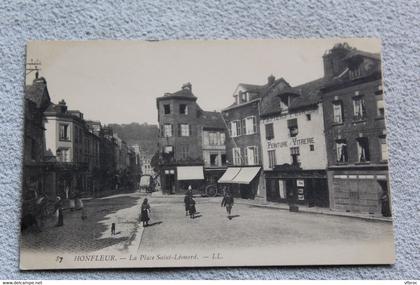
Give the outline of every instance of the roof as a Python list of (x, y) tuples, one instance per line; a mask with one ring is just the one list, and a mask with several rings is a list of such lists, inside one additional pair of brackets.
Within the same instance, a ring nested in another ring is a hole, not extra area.
[[(195, 100), (198, 98), (192, 93), (191, 86), (192, 85), (190, 85), (184, 86), (186, 85), (185, 83), (181, 89), (182, 90), (177, 91), (173, 93), (165, 93), (164, 96), (158, 97), (157, 100), (174, 98), (178, 98), (191, 99)], [(189, 86), (189, 88), (185, 88), (188, 87)]]
[(344, 61), (345, 60), (352, 58), (356, 56), (367, 57), (372, 58), (378, 60), (380, 60), (380, 54), (376, 53), (372, 53), (356, 49), (352, 50), (344, 57)]
[(48, 106), (50, 102), (50, 99), (47, 87), (46, 80), (43, 78), (39, 78), (34, 80), (32, 85), (27, 85), (25, 88), (25, 99), (29, 100), (35, 103), (37, 108), (43, 109), (45, 110)]
[[(283, 78), (280, 78), (276, 79), (270, 83), (266, 83), (265, 85), (256, 85), (240, 83), (238, 86), (241, 85), (245, 87), (246, 88), (251, 88), (246, 91), (254, 92), (258, 95), (253, 99), (247, 102), (238, 104), (234, 103), (227, 107), (222, 110), (225, 111), (239, 107), (245, 106), (254, 102), (257, 102), (269, 92), (273, 92), (273, 90), (280, 89), (284, 88), (284, 86), (290, 87), (289, 83)], [(282, 84), (279, 83), (284, 83)]]
[(212, 111), (202, 111), (200, 118), (203, 128), (212, 129), (224, 129), (226, 128), (225, 123), (220, 112)]
[(285, 94), (293, 94), (289, 108), (290, 111), (311, 106), (320, 102), (321, 98), (320, 94), (320, 90), (326, 82), (325, 78), (320, 78), (294, 87), (276, 88), (267, 93), (262, 100), (261, 107), (261, 116), (267, 116), (279, 113), (280, 111), (280, 95)]

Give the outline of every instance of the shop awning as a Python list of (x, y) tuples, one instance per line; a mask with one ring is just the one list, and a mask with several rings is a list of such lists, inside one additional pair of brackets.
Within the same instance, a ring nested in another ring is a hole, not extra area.
[(204, 178), (203, 170), (203, 166), (184, 166), (180, 167), (177, 167), (177, 179), (180, 180), (203, 180)]
[(227, 169), (223, 175), (219, 178), (218, 183), (232, 183), (233, 178), (238, 174), (241, 168), (237, 167), (233, 168), (227, 168)]
[(218, 183), (222, 183), (241, 184), (249, 184), (255, 177), (258, 173), (260, 169), (260, 167), (244, 167), (240, 168), (228, 168), (221, 178), (219, 179)]

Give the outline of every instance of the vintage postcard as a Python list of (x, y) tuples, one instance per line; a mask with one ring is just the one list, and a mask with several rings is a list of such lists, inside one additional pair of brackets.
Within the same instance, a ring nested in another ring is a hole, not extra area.
[(378, 39), (334, 38), (335, 39), (164, 41), (34, 41), (27, 44), (26, 80), (24, 99), (24, 141), (21, 218), (20, 265), (21, 270), (99, 268), (199, 267), (376, 264), (393, 264), (395, 259), (388, 165), (388, 152), (380, 51), (381, 45)]

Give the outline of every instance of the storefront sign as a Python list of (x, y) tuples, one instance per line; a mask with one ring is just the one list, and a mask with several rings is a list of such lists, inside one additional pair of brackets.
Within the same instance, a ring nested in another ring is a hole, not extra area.
[(312, 136), (311, 138), (302, 138), (304, 139), (292, 138), (292, 139), (288, 141), (276, 142), (267, 142), (267, 148), (270, 149), (280, 148), (287, 147), (292, 147), (309, 144), (315, 144), (315, 140)]

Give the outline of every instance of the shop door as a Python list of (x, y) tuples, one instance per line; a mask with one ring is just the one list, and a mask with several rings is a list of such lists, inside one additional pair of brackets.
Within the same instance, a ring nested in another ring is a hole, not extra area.
[(287, 197), (288, 202), (289, 204), (293, 204), (296, 203), (297, 199), (297, 195), (296, 184), (295, 179), (286, 179), (285, 182)]
[(175, 192), (175, 174), (166, 174), (165, 177), (166, 181), (165, 179), (166, 192), (170, 194), (174, 194)]

